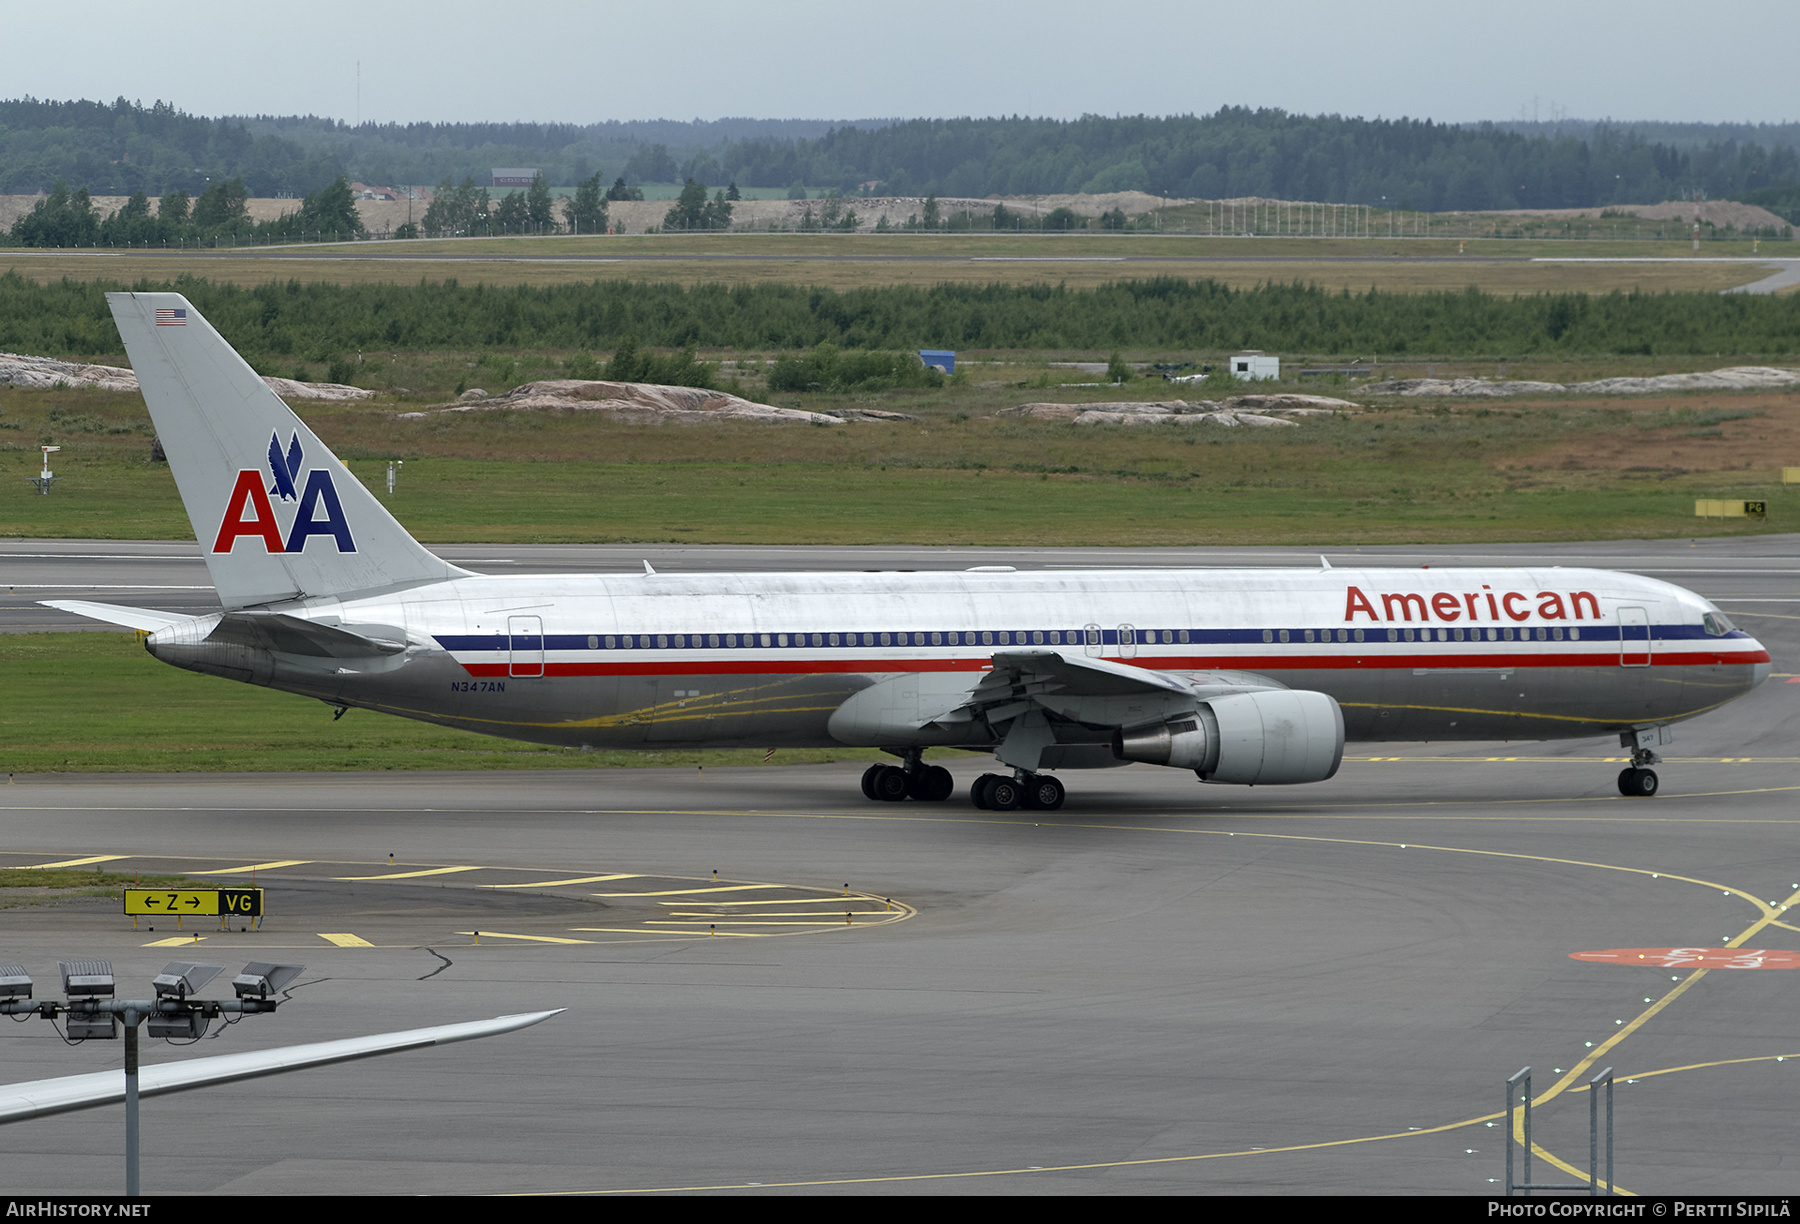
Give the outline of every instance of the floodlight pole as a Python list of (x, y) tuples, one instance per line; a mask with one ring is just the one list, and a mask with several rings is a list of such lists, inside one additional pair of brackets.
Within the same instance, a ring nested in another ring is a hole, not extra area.
[(138, 1026), (141, 1018), (136, 1009), (128, 1005), (123, 1015), (124, 1029), (124, 1054), (126, 1145), (125, 1151), (126, 1195), (134, 1198), (140, 1196), (139, 1064)]
[[(65, 1017), (65, 1029), (74, 1017), (86, 1017), (91, 1027), (99, 1016), (117, 1017), (124, 1025), (124, 1099), (126, 1114), (125, 1172), (127, 1197), (140, 1195), (139, 1025), (148, 1018), (167, 1025), (181, 1023), (194, 1039), (204, 1034), (211, 1020), (228, 1013), (240, 1015), (274, 1013), (281, 1000), (274, 996), (303, 971), (303, 966), (252, 962), (232, 983), (238, 997), (230, 1000), (198, 999), (191, 996), (220, 972), (220, 966), (181, 962), (170, 963), (153, 983), (158, 995), (150, 999), (113, 1000), (114, 980), (110, 963), (102, 961), (61, 962), (66, 1002), (32, 1001), (32, 983), (21, 966), (0, 966), (0, 1015), (35, 1015), (53, 1022), (58, 1015)], [(104, 1032), (82, 1031), (77, 1041), (116, 1036), (117, 1020), (108, 1020)], [(152, 1035), (173, 1035), (157, 1032), (157, 1023), (152, 1023)]]
[(59, 1014), (113, 1013), (123, 1022), (126, 1131), (125, 1154), (126, 1196), (139, 1196), (141, 1139), (139, 1105), (139, 1027), (144, 1020), (159, 1014), (195, 1013), (211, 1018), (225, 1013), (254, 1014), (275, 1012), (279, 1000), (243, 998), (235, 1000), (138, 1000), (104, 1001), (93, 999), (63, 1004), (48, 1001), (34, 1002), (28, 999), (8, 999), (0, 1003), (0, 1014), (13, 1015), (35, 1014), (48, 1020)]

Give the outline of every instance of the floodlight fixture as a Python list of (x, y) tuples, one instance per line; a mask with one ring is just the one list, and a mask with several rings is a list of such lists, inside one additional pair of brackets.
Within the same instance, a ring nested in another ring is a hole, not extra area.
[(205, 1035), (210, 1023), (210, 1018), (202, 1012), (185, 1010), (173, 1013), (160, 1013), (152, 1015), (145, 1021), (147, 1032), (149, 1037), (182, 1040), (196, 1040)]
[(23, 965), (0, 965), (0, 998), (22, 998), (29, 999), (33, 997), (33, 982)]
[(304, 971), (304, 966), (258, 962), (250, 962), (232, 983), (237, 998), (242, 999), (268, 1000), (283, 989)]
[(222, 966), (195, 962), (170, 962), (152, 982), (157, 996), (158, 1010), (147, 1018), (146, 1025), (149, 1036), (153, 1038), (196, 1040), (205, 1034), (211, 1019), (204, 1004), (187, 1001), (222, 971)]
[(92, 1012), (70, 1010), (63, 1012), (66, 1037), (71, 1041), (96, 1040), (112, 1040), (118, 1037), (118, 1014), (111, 1011), (96, 1011)]
[(111, 998), (116, 988), (111, 962), (104, 960), (59, 961), (63, 992), (70, 1000), (93, 998)]
[(222, 971), (223, 967), (219, 965), (188, 962), (170, 962), (153, 981), (153, 986), (159, 999), (169, 999), (182, 1000), (194, 995)]

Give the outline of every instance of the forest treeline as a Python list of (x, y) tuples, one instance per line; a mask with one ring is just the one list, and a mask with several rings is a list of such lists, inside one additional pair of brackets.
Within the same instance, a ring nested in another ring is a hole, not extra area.
[(295, 207), (272, 219), (253, 222), (247, 211), (248, 190), (241, 177), (213, 183), (195, 200), (179, 188), (161, 196), (153, 213), (149, 196), (143, 191), (134, 192), (121, 207), (103, 215), (85, 188), (71, 190), (60, 180), (0, 237), (0, 244), (44, 248), (104, 247), (174, 247), (300, 240), (329, 241), (359, 237), (365, 233), (347, 181), (341, 175), (332, 184), (308, 195)]
[(1692, 151), (1648, 142), (1631, 133), (1601, 126), (1586, 140), (1571, 135), (1525, 136), (1492, 127), (1290, 114), (1281, 111), (1226, 108), (1210, 116), (1085, 118), (1073, 121), (1014, 119), (915, 120), (868, 131), (842, 127), (815, 141), (781, 143), (752, 139), (725, 149), (719, 172), (755, 187), (797, 181), (853, 187), (876, 179), (878, 194), (982, 197), (1139, 190), (1172, 197), (1215, 198), (1260, 197), (1362, 204), (1424, 210), (1590, 207), (1682, 197), (1696, 190), (1717, 198), (1800, 178), (1800, 155), (1792, 148), (1723, 141)]
[[(1333, 292), (1300, 283), (1237, 289), (1209, 280), (1158, 279), (1120, 282), (1089, 289), (1007, 285), (864, 288), (839, 292), (783, 285), (683, 285), (604, 281), (559, 286), (494, 288), (451, 281), (403, 286), (275, 283), (249, 288), (184, 277), (170, 285), (139, 282), (130, 289), (182, 291), (246, 358), (278, 373), (283, 359), (322, 361), (357, 350), (475, 350), (489, 348), (608, 351), (629, 343), (661, 349), (706, 348), (791, 352), (829, 343), (842, 349), (958, 349), (1219, 352), (1249, 347), (1294, 354), (1441, 357), (1543, 354), (1789, 355), (1800, 351), (1800, 297), (1701, 293), (1499, 296), (1477, 291), (1396, 294)], [(67, 280), (42, 285), (11, 272), (0, 274), (0, 350), (83, 359), (120, 352), (104, 293), (127, 286)]]
[(631, 183), (695, 181), (709, 187), (809, 187), (859, 194), (973, 197), (1141, 190), (1166, 196), (1212, 198), (1255, 196), (1429, 210), (1605, 206), (1704, 195), (1733, 198), (1800, 183), (1800, 155), (1786, 126), (1724, 128), (1705, 144), (1685, 128), (1666, 142), (1644, 136), (1654, 125), (1596, 124), (1529, 132), (1494, 124), (1464, 125), (1229, 108), (1205, 116), (923, 119), (822, 125), (741, 120), (704, 124), (429, 124), (348, 126), (317, 118), (206, 119), (183, 114), (168, 103), (0, 101), (0, 193), (30, 193), (63, 181), (96, 195), (200, 193), (212, 182), (241, 179), (252, 196), (303, 195), (343, 177), (374, 183), (422, 185), (471, 177), (480, 184), (497, 165), (541, 169), (551, 187), (570, 187), (597, 174)]

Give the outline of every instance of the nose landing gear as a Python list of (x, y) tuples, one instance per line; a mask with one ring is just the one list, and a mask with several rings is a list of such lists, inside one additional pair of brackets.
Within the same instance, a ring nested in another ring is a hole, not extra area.
[(1632, 749), (1631, 764), (1618, 775), (1618, 787), (1621, 794), (1628, 797), (1652, 797), (1658, 793), (1659, 777), (1649, 766), (1661, 763), (1661, 758), (1649, 747), (1647, 742), (1668, 742), (1662, 728), (1651, 731), (1621, 734), (1621, 746)]

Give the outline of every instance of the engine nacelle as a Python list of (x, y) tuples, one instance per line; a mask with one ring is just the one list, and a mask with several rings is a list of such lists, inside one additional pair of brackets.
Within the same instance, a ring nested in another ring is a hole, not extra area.
[(1288, 784), (1321, 781), (1333, 776), (1341, 763), (1345, 739), (1343, 716), (1336, 700), (1326, 694), (1309, 691), (1271, 690), (1231, 695), (1200, 704), (1192, 716), (1115, 732), (1114, 753), (1121, 759), (1195, 770), (1203, 782), (1249, 784)]
[(1185, 717), (1115, 732), (1113, 750), (1119, 759), (1203, 771), (1210, 757), (1217, 759), (1217, 732), (1210, 731), (1198, 713)]

